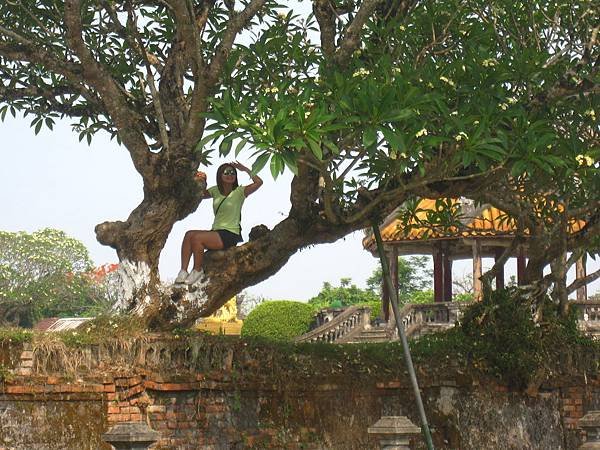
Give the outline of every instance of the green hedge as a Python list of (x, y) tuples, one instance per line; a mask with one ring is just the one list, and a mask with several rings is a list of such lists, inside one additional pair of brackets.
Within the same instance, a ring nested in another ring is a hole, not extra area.
[(244, 321), (241, 333), (242, 337), (258, 337), (276, 340), (290, 340), (307, 332), (314, 319), (315, 311), (311, 305), (299, 302), (282, 300), (264, 302), (251, 311)]

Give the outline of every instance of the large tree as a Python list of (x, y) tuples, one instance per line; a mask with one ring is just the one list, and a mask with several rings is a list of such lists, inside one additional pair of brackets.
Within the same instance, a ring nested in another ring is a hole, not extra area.
[(107, 310), (109, 305), (105, 298), (105, 286), (94, 279), (92, 275), (92, 263), (89, 257), (88, 251), (80, 241), (69, 237), (63, 231), (52, 229), (44, 229), (33, 233), (0, 231), (0, 325), (8, 324), (31, 327), (39, 318), (62, 316), (90, 316)]
[[(120, 259), (123, 288), (121, 308), (146, 315), (154, 325), (185, 324), (214, 310), (236, 292), (273, 274), (300, 248), (337, 239), (383, 215), (410, 198), (422, 195), (464, 195), (476, 197), (480, 190), (526, 173), (531, 164), (551, 175), (558, 164), (574, 165), (574, 154), (598, 158), (583, 130), (596, 126), (598, 82), (597, 7), (591, 0), (559, 1), (456, 0), (356, 1), (313, 0), (310, 15), (306, 7), (268, 0), (128, 0), (19, 0), (0, 3), (0, 100), (4, 103), (0, 115), (18, 110), (32, 116), (35, 131), (61, 117), (71, 118), (82, 139), (104, 130), (123, 142), (144, 182), (144, 199), (126, 220), (97, 225), (97, 240), (116, 249)], [(193, 178), (199, 164), (204, 163), (213, 143), (223, 155), (254, 147), (254, 171), (268, 163), (274, 176), (287, 168), (293, 171), (290, 214), (267, 233), (244, 245), (208, 256), (205, 267), (206, 278), (196, 291), (174, 301), (158, 289), (158, 256), (174, 223), (198, 208), (202, 189)], [(555, 130), (549, 143), (547, 129)]]

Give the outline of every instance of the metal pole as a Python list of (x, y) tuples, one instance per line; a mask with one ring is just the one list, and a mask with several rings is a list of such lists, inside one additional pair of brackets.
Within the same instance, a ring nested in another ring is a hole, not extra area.
[(382, 267), (382, 272), (385, 284), (386, 284), (390, 294), (390, 299), (399, 335), (402, 343), (404, 359), (406, 364), (413, 389), (421, 422), (421, 428), (428, 450), (434, 450), (432, 439), (417, 380), (413, 364), (407, 339), (399, 316), (398, 293), (393, 287), (388, 264), (386, 259), (379, 227), (377, 220), (373, 219), (372, 226)]

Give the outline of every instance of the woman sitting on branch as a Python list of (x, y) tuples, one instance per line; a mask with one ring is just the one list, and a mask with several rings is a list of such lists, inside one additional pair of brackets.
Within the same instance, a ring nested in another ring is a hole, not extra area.
[[(237, 162), (227, 163), (220, 166), (217, 171), (217, 185), (207, 189), (202, 198), (204, 199), (213, 198), (213, 209), (215, 217), (211, 230), (193, 230), (187, 231), (182, 242), (181, 257), (181, 269), (175, 281), (176, 285), (191, 285), (197, 282), (202, 276), (202, 263), (205, 250), (221, 250), (229, 248), (242, 241), (241, 232), (241, 209), (246, 198), (262, 186), (263, 180), (257, 175), (252, 175), (250, 169)], [(246, 186), (239, 186), (236, 169), (248, 173), (251, 177), (252, 183)], [(193, 269), (188, 275), (187, 269), (192, 255), (194, 256)], [(199, 177), (207, 177), (204, 173), (198, 172)]]

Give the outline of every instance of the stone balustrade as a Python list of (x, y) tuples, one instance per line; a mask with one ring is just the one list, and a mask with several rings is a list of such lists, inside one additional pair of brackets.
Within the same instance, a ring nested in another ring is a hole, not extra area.
[(585, 333), (595, 337), (600, 337), (600, 301), (572, 301), (570, 304), (572, 308), (576, 309), (579, 328)]
[[(416, 338), (425, 334), (449, 328), (459, 322), (463, 312), (469, 305), (465, 303), (444, 302), (442, 303), (416, 304), (403, 305), (399, 313), (403, 328), (407, 337)], [(370, 310), (366, 308), (353, 306), (341, 311), (337, 310), (327, 316), (329, 321), (321, 320), (321, 325), (308, 333), (297, 338), (295, 342), (317, 342), (340, 343), (351, 342), (350, 337), (356, 337), (361, 331), (370, 329)], [(586, 334), (600, 338), (600, 301), (571, 301), (571, 307), (576, 308), (579, 326)], [(384, 329), (392, 341), (400, 339), (393, 316)], [(320, 317), (326, 317), (322, 312)]]
[(297, 338), (295, 342), (325, 342), (329, 343), (340, 342), (348, 339), (351, 335), (364, 329), (370, 327), (370, 308), (366, 307), (351, 306), (331, 320), (309, 332)]
[[(462, 310), (468, 305), (460, 303), (448, 302), (442, 303), (420, 304), (407, 304), (399, 312), (403, 328), (407, 337), (415, 337), (421, 335), (424, 329), (429, 328), (448, 328), (453, 326), (459, 321), (462, 314)], [(388, 327), (394, 339), (398, 339), (398, 333), (395, 322), (396, 321), (390, 320)]]

